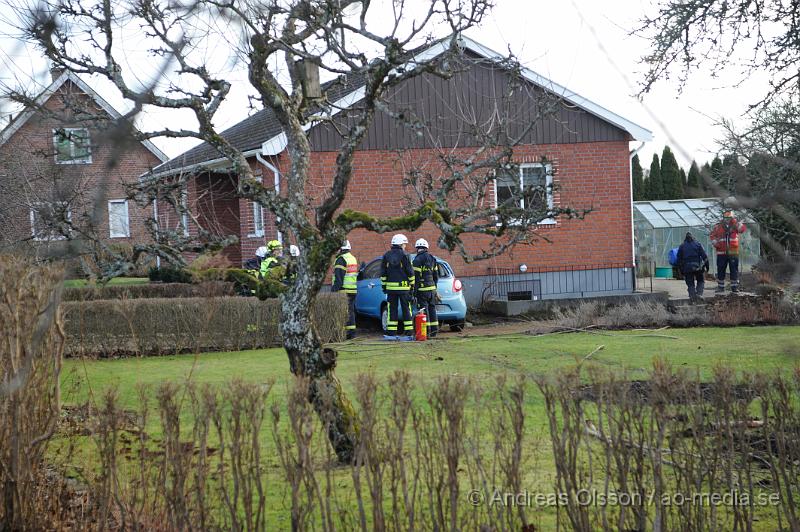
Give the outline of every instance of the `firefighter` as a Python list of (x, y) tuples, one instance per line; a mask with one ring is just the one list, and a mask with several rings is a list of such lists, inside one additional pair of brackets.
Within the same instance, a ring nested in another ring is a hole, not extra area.
[(436, 307), (438, 275), (438, 268), (436, 259), (428, 252), (429, 245), (427, 241), (421, 238), (416, 241), (415, 245), (417, 252), (412, 264), (415, 274), (415, 296), (418, 308), (424, 310), (427, 316), (428, 337), (436, 337), (439, 325), (436, 312)]
[(274, 268), (281, 265), (283, 254), (283, 248), (281, 242), (277, 240), (271, 240), (266, 246), (269, 253), (269, 256), (261, 262), (260, 269), (260, 273), (261, 277), (266, 279)]
[(726, 268), (730, 268), (730, 290), (733, 294), (738, 292), (739, 278), (738, 274), (739, 264), (739, 235), (747, 230), (745, 225), (735, 219), (732, 210), (726, 210), (723, 214), (723, 219), (715, 225), (710, 234), (711, 243), (716, 250), (717, 272), (717, 286), (716, 293), (724, 293), (725, 285)]
[(401, 328), (406, 335), (413, 335), (413, 318), (411, 308), (411, 293), (415, 279), (414, 271), (410, 260), (405, 251), (408, 241), (407, 237), (402, 234), (395, 234), (391, 240), (391, 249), (383, 255), (381, 265), (381, 279), (383, 291), (387, 294), (388, 304), (388, 317), (387, 328), (388, 336), (397, 337)]
[(286, 269), (283, 282), (287, 285), (295, 284), (297, 277), (297, 269), (296, 260), (300, 255), (300, 248), (296, 245), (293, 244), (289, 246), (289, 259), (286, 265)]
[(268, 253), (266, 246), (259, 246), (255, 252), (255, 258), (248, 259), (245, 263), (244, 268), (252, 275), (256, 278), (260, 275), (260, 271), (261, 265), (263, 261), (266, 257)]
[(355, 301), (357, 290), (358, 263), (356, 258), (351, 252), (351, 245), (349, 240), (345, 240), (340, 249), (340, 253), (337, 257), (334, 264), (334, 277), (332, 287), (333, 292), (343, 291), (347, 295), (348, 305), (348, 319), (345, 326), (347, 340), (355, 338), (356, 334), (355, 305)]

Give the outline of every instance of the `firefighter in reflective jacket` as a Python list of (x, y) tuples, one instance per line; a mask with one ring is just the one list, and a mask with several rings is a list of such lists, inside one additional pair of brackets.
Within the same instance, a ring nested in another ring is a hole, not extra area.
[(415, 295), (418, 308), (424, 310), (427, 316), (427, 337), (436, 337), (439, 325), (436, 312), (436, 303), (438, 276), (437, 260), (428, 252), (428, 242), (424, 239), (418, 239), (415, 244), (417, 254), (413, 261), (412, 265), (415, 273)]
[(388, 306), (388, 312), (387, 331), (389, 336), (398, 336), (401, 329), (407, 335), (413, 335), (413, 318), (411, 308), (411, 292), (415, 279), (414, 271), (410, 259), (404, 250), (409, 241), (403, 233), (392, 236), (391, 243), (391, 249), (382, 257), (381, 268), (381, 278), (383, 291), (387, 294)]
[(283, 253), (283, 248), (281, 242), (277, 240), (273, 240), (267, 243), (267, 248), (269, 252), (269, 256), (262, 261), (260, 267), (260, 274), (262, 278), (267, 278), (272, 270), (276, 267), (281, 265)]
[(355, 338), (356, 334), (355, 307), (355, 301), (357, 290), (358, 262), (356, 258), (351, 252), (351, 245), (348, 239), (340, 248), (341, 254), (336, 258), (334, 266), (334, 275), (332, 287), (333, 292), (343, 291), (347, 295), (348, 303), (348, 319), (345, 328), (348, 340)]

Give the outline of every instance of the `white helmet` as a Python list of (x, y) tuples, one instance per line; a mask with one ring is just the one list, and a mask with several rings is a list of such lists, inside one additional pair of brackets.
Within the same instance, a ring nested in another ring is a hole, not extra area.
[(417, 248), (429, 248), (429, 244), (428, 244), (427, 240), (421, 238), (416, 241), (415, 246)]
[(391, 241), (391, 245), (397, 245), (408, 244), (408, 240), (406, 236), (403, 234), (397, 234), (392, 237)]
[(297, 245), (292, 244), (289, 248), (290, 255), (293, 257), (297, 257), (300, 255), (300, 251)]
[(343, 250), (351, 250), (351, 245), (349, 241), (350, 240), (345, 240), (343, 244), (341, 245), (340, 249)]
[(257, 249), (255, 253), (256, 256), (262, 259), (266, 257), (268, 252), (266, 246), (262, 246), (258, 248)]

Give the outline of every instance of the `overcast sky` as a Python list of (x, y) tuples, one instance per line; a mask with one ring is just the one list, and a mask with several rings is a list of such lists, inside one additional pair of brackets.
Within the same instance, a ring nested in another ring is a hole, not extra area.
[[(715, 141), (722, 133), (713, 123), (721, 117), (740, 120), (748, 105), (756, 102), (767, 90), (766, 75), (749, 76), (743, 84), (739, 72), (723, 72), (712, 78), (707, 68), (698, 70), (681, 93), (675, 82), (665, 80), (639, 101), (635, 98), (644, 68), (638, 60), (649, 48), (646, 40), (628, 35), (644, 12), (653, 12), (653, 2), (640, 0), (616, 0), (612, 2), (600, 2), (596, 0), (567, 0), (558, 2), (539, 0), (497, 0), (493, 14), (483, 25), (467, 33), (471, 38), (501, 53), (510, 48), (525, 66), (620, 115), (654, 132), (654, 139), (639, 152), (643, 166), (647, 167), (654, 151), (660, 153), (666, 143), (673, 148), (680, 164), (686, 167), (692, 158), (701, 163), (711, 160), (717, 149)], [(30, 84), (34, 80), (41, 86), (48, 81), (46, 63), (29, 49), (6, 37), (0, 43), (0, 81), (7, 84)], [(252, 113), (243, 88), (232, 92), (232, 98), (218, 118), (216, 126), (225, 129)], [(197, 140), (155, 139), (155, 143), (169, 156), (177, 156)], [(94, 83), (102, 95), (118, 108), (126, 109), (125, 103), (104, 83)], [(0, 26), (12, 17), (7, 2), (0, 6)], [(163, 122), (158, 116), (150, 116), (142, 124)], [(0, 32), (7, 36), (12, 30), (3, 27)]]

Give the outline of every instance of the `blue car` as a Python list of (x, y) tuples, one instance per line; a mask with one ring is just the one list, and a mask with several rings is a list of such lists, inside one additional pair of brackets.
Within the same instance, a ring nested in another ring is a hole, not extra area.
[[(445, 261), (436, 257), (439, 277), (437, 292), (441, 301), (437, 305), (437, 316), (440, 323), (449, 325), (452, 331), (461, 331), (464, 326), (467, 308), (462, 289), (462, 282), (456, 278), (451, 266)], [(367, 264), (362, 264), (358, 277), (355, 305), (356, 312), (360, 315), (380, 319), (385, 332), (388, 319), (386, 294), (382, 290), (380, 278), (381, 260), (380, 256)], [(415, 254), (409, 256), (413, 260)]]

